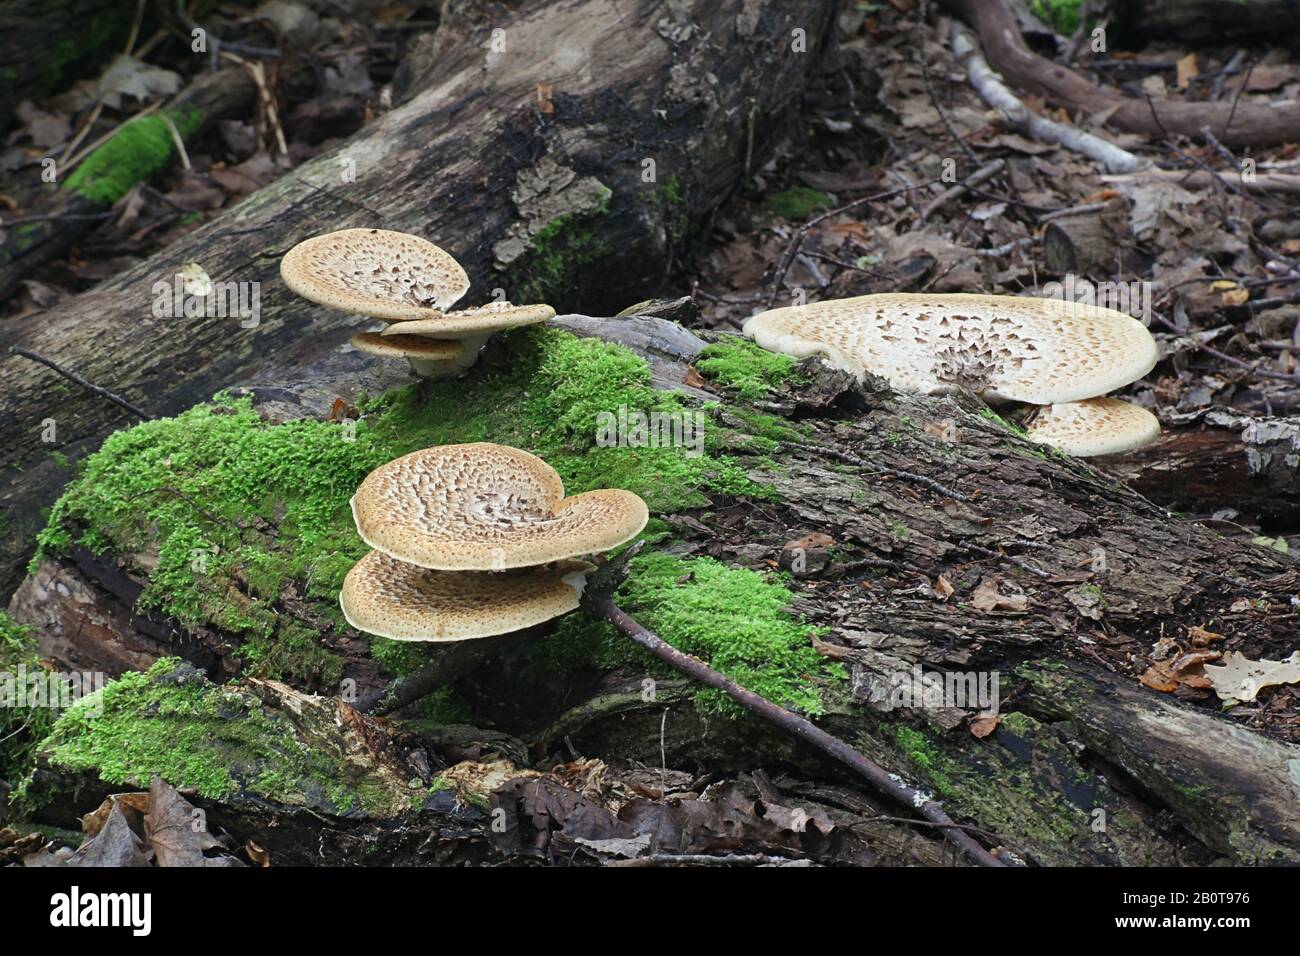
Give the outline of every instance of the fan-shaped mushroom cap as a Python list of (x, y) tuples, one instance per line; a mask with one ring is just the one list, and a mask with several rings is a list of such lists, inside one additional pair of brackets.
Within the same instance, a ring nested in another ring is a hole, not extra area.
[(419, 335), (385, 336), (375, 332), (362, 332), (352, 335), (351, 342), (353, 347), (363, 352), (389, 358), (407, 358), (416, 374), (426, 378), (439, 379), (454, 377), (474, 362), (476, 352), (468, 352), (464, 343), (453, 340), (439, 340)]
[(340, 593), (340, 605), (349, 624), (361, 631), (400, 641), (460, 641), (508, 633), (530, 627), (577, 609), (590, 563), (571, 561), (501, 573), (435, 571), (399, 561), (373, 550), (348, 572)]
[(464, 347), (459, 341), (434, 339), (426, 336), (414, 335), (391, 336), (377, 332), (358, 332), (351, 337), (351, 345), (360, 351), (389, 358), (411, 358), (435, 361), (457, 361), (464, 353)]
[(1146, 445), (1158, 437), (1160, 430), (1158, 419), (1146, 409), (1132, 403), (1112, 398), (1095, 398), (1084, 401), (1055, 404), (1041, 409), (1027, 428), (1027, 435), (1030, 440), (1052, 446), (1068, 454), (1081, 457), (1111, 454), (1127, 451)]
[(534, 565), (604, 551), (625, 543), (641, 531), (648, 519), (647, 507), (640, 497), (626, 490), (595, 490), (565, 499), (561, 477), (540, 458), (514, 448), (488, 443), (437, 446), (409, 454), (372, 471), (359, 487), (350, 504), (359, 534), (368, 545), (398, 560), (439, 570), (499, 570)]
[(1099, 307), (1051, 299), (965, 294), (880, 294), (771, 310), (747, 320), (743, 332), (764, 348), (801, 358), (821, 354), (834, 366), (861, 376), (868, 371), (886, 378), (894, 388), (926, 394), (966, 388), (989, 397), (1045, 405), (1099, 396), (1147, 375), (1159, 357), (1155, 341), (1143, 324), (1123, 313)]
[(395, 323), (381, 333), (385, 335), (414, 334), (435, 336), (442, 338), (456, 338), (464, 336), (487, 335), (493, 332), (524, 325), (543, 323), (554, 317), (556, 311), (548, 305), (512, 305), (506, 301), (466, 310), (461, 310)]
[(441, 314), (465, 294), (470, 284), (468, 276), (452, 256), (431, 242), (413, 235), (378, 229), (347, 229), (307, 239), (292, 248), (281, 260), (280, 273), (287, 286), (302, 297), (329, 307), (392, 321), (410, 320), (433, 314)]

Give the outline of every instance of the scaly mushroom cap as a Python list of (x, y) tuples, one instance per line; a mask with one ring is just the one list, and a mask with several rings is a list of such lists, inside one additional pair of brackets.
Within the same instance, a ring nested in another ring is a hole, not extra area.
[(554, 317), (556, 311), (548, 305), (513, 305), (507, 302), (499, 302), (472, 309), (456, 311), (395, 323), (381, 333), (385, 335), (414, 334), (448, 338), (475, 335), (486, 335), (498, 331), (519, 326), (542, 323)]
[(365, 353), (392, 358), (407, 358), (431, 361), (458, 361), (464, 354), (464, 347), (460, 342), (452, 340), (442, 341), (425, 336), (413, 335), (390, 336), (376, 332), (359, 332), (352, 336), (351, 343), (354, 348)]
[(1157, 438), (1160, 432), (1159, 420), (1146, 409), (1132, 403), (1112, 398), (1095, 398), (1084, 401), (1055, 404), (1041, 409), (1026, 430), (1029, 440), (1049, 445), (1071, 455), (1082, 457), (1120, 453), (1146, 445)]
[(431, 242), (413, 235), (378, 229), (347, 229), (307, 239), (292, 248), (281, 260), (280, 273), (287, 286), (302, 297), (334, 309), (371, 316), (387, 321), (409, 320), (443, 312), (463, 296), (470, 286), (468, 276), (452, 256)]
[(566, 498), (560, 476), (540, 458), (514, 448), (488, 443), (438, 446), (409, 454), (370, 472), (350, 502), (358, 533), (368, 545), (400, 561), (438, 570), (502, 570), (540, 564), (608, 550), (633, 538), (648, 522), (648, 510), (642, 499), (627, 490), (596, 490)]
[(1125, 314), (1104, 308), (1050, 299), (966, 294), (879, 294), (772, 310), (754, 316), (745, 323), (743, 332), (764, 348), (800, 358), (821, 354), (834, 366), (860, 376), (868, 371), (886, 378), (896, 389), (929, 394), (965, 388), (991, 398), (1045, 405), (1099, 396), (1128, 384), (1148, 373), (1159, 358), (1155, 341), (1143, 324)]
[(340, 593), (340, 605), (349, 624), (359, 630), (394, 640), (415, 641), (459, 641), (492, 636), (529, 628), (577, 609), (587, 573), (595, 568), (586, 562), (572, 561), (502, 573), (437, 571), (410, 565), (373, 550), (348, 572)]

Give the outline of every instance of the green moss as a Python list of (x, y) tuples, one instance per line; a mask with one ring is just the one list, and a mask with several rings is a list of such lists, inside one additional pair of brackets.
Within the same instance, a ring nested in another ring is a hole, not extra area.
[(740, 397), (747, 400), (763, 399), (776, 387), (791, 379), (795, 361), (792, 357), (768, 351), (750, 341), (735, 336), (705, 348), (694, 364), (697, 370), (706, 378), (737, 391)]
[(596, 206), (589, 211), (566, 214), (550, 221), (532, 237), (528, 252), (519, 262), (512, 264), (505, 274), (508, 287), (519, 290), (513, 295), (514, 301), (552, 303), (566, 301), (583, 268), (604, 254), (606, 247), (593, 228), (593, 222), (606, 214), (613, 191), (606, 189)]
[[(0, 780), (15, 782), (23, 778), (30, 770), (36, 747), (53, 725), (57, 711), (49, 706), (18, 706), (0, 705)], [(37, 651), (36, 642), (29, 629), (17, 623), (5, 612), (0, 609), (0, 683), (7, 678), (16, 686), (19, 676), (42, 672), (43, 666)]]
[(189, 665), (175, 659), (162, 659), (145, 672), (132, 672), (64, 711), (40, 748), (51, 767), (93, 773), (106, 783), (144, 787), (155, 774), (177, 787), (192, 789), (210, 800), (228, 799), (239, 792), (289, 805), (322, 805), (336, 813), (364, 812), (386, 815), (406, 806), (406, 793), (397, 794), (387, 781), (343, 767), (340, 756), (310, 750), (284, 715), (264, 705), (251, 695), (212, 685)]
[(1066, 36), (1072, 35), (1078, 27), (1080, 4), (1080, 0), (1031, 0), (1030, 11), (1042, 21), (1050, 26), (1059, 34)]
[[(171, 419), (151, 421), (113, 435), (83, 463), (38, 537), (37, 561), (64, 553), (75, 543), (97, 552), (152, 556), (138, 608), (148, 614), (173, 618), (188, 627), (213, 626), (242, 640), (240, 657), (257, 672), (328, 690), (341, 673), (338, 658), (320, 645), (320, 635), (277, 612), (285, 590), (315, 599), (314, 610), (342, 628), (336, 595), (349, 568), (368, 550), (356, 534), (348, 506), (350, 495), (369, 471), (410, 451), (439, 444), (488, 440), (538, 453), (559, 471), (570, 493), (605, 487), (627, 488), (645, 497), (652, 511), (666, 513), (709, 504), (709, 493), (770, 497), (772, 491), (751, 481), (738, 461), (718, 451), (722, 430), (708, 420), (703, 456), (692, 458), (679, 448), (596, 447), (597, 415), (626, 405), (630, 411), (686, 413), (677, 397), (651, 389), (645, 362), (621, 347), (543, 327), (512, 334), (505, 346), (508, 371), (482, 370), (463, 380), (412, 386), (368, 402), (353, 433), (327, 421), (305, 420), (273, 425), (259, 419), (248, 400), (222, 396)], [(394, 675), (418, 667), (420, 651), (376, 639), (375, 654)]]
[(799, 186), (765, 198), (762, 204), (762, 211), (791, 220), (804, 220), (816, 213), (832, 208), (833, 199), (828, 194), (805, 186)]
[(1023, 428), (1006, 419), (990, 408), (986, 406), (979, 411), (980, 416), (999, 425), (1006, 430), (1020, 437), (1027, 438), (1027, 431)]
[[(93, 203), (105, 206), (113, 204), (138, 183), (148, 179), (163, 169), (170, 160), (175, 149), (174, 139), (166, 121), (162, 116), (152, 115), (124, 124), (113, 137), (85, 158), (65, 181), (63, 188), (74, 192)], [(199, 124), (199, 114), (192, 110), (169, 110), (168, 116), (182, 138), (190, 136)]]
[[(621, 606), (674, 647), (698, 657), (742, 685), (779, 704), (816, 715), (824, 711), (822, 687), (845, 679), (844, 669), (819, 655), (809, 639), (819, 632), (788, 611), (793, 596), (787, 588), (755, 571), (731, 568), (711, 558), (686, 559), (662, 553), (638, 556), (631, 564), (631, 572), (619, 595)], [(670, 672), (607, 624), (576, 615), (563, 619), (555, 633), (544, 639), (541, 652), (554, 667), (571, 668), (593, 663), (606, 668), (638, 663), (653, 674), (668, 676)], [(742, 710), (720, 692), (705, 689), (695, 699), (707, 711), (738, 715)]]

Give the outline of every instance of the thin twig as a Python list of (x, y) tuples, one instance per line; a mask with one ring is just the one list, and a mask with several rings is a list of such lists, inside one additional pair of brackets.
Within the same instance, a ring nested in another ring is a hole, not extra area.
[(78, 374), (64, 368), (38, 353), (16, 346), (11, 346), (9, 350), (11, 354), (16, 354), (45, 366), (72, 382), (110, 401), (135, 415), (147, 420), (152, 420), (156, 417), (111, 391), (90, 382)]
[(955, 823), (932, 797), (907, 783), (899, 775), (889, 772), (843, 741), (829, 734), (805, 718), (779, 706), (729, 679), (697, 658), (679, 651), (642, 626), (614, 603), (611, 596), (627, 569), (627, 564), (640, 548), (634, 546), (596, 572), (589, 581), (582, 598), (582, 607), (589, 613), (610, 623), (626, 636), (677, 671), (708, 686), (721, 691), (749, 711), (777, 725), (855, 770), (879, 789), (904, 805), (911, 806), (927, 819), (943, 828), (945, 835), (980, 866), (1005, 867), (1006, 863), (992, 854)]

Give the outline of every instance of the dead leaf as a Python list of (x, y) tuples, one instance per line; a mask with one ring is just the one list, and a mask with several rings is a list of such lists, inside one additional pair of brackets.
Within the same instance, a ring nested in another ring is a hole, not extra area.
[(260, 867), (270, 867), (270, 856), (269, 852), (250, 839), (247, 840), (244, 848), (246, 854), (253, 863)]
[(200, 867), (223, 865), (216, 860), (206, 857), (204, 851), (222, 846), (207, 830), (204, 817), (174, 788), (158, 777), (151, 781), (149, 811), (144, 817), (144, 832), (160, 867)]
[(984, 739), (994, 732), (1000, 722), (1000, 716), (993, 715), (989, 716), (983, 716), (972, 719), (969, 726), (972, 735), (978, 739)]
[[(1224, 639), (1223, 635), (1209, 631), (1199, 626), (1193, 626), (1187, 627), (1187, 636), (1194, 646), (1204, 647), (1214, 641)], [(1234, 605), (1233, 610), (1238, 610)]]
[(555, 113), (555, 107), (551, 98), (554, 88), (552, 84), (542, 82), (538, 82), (536, 86), (536, 91), (538, 106), (541, 113), (548, 115)]
[(1204, 670), (1210, 681), (1216, 694), (1223, 700), (1253, 701), (1260, 690), (1269, 686), (1300, 683), (1300, 650), (1281, 662), (1264, 659), (1253, 661), (1236, 651), (1227, 653), (1222, 666), (1205, 665)]
[(1176, 62), (1176, 84), (1178, 89), (1183, 90), (1187, 89), (1191, 81), (1199, 75), (1199, 71), (1195, 53), (1189, 53)]
[(971, 598), (971, 604), (978, 610), (988, 613), (995, 611), (1018, 612), (1024, 612), (1028, 605), (1028, 598), (1023, 595), (1003, 595), (998, 591), (1000, 579), (995, 576), (984, 577)]
[(153, 66), (133, 57), (123, 54), (116, 57), (101, 76), (98, 85), (98, 91), (107, 105), (115, 109), (121, 109), (123, 97), (130, 97), (142, 101), (158, 96), (170, 96), (180, 88), (180, 75), (172, 71)]
[(945, 576), (939, 575), (936, 580), (933, 588), (937, 596), (946, 602), (955, 592), (954, 587)]

